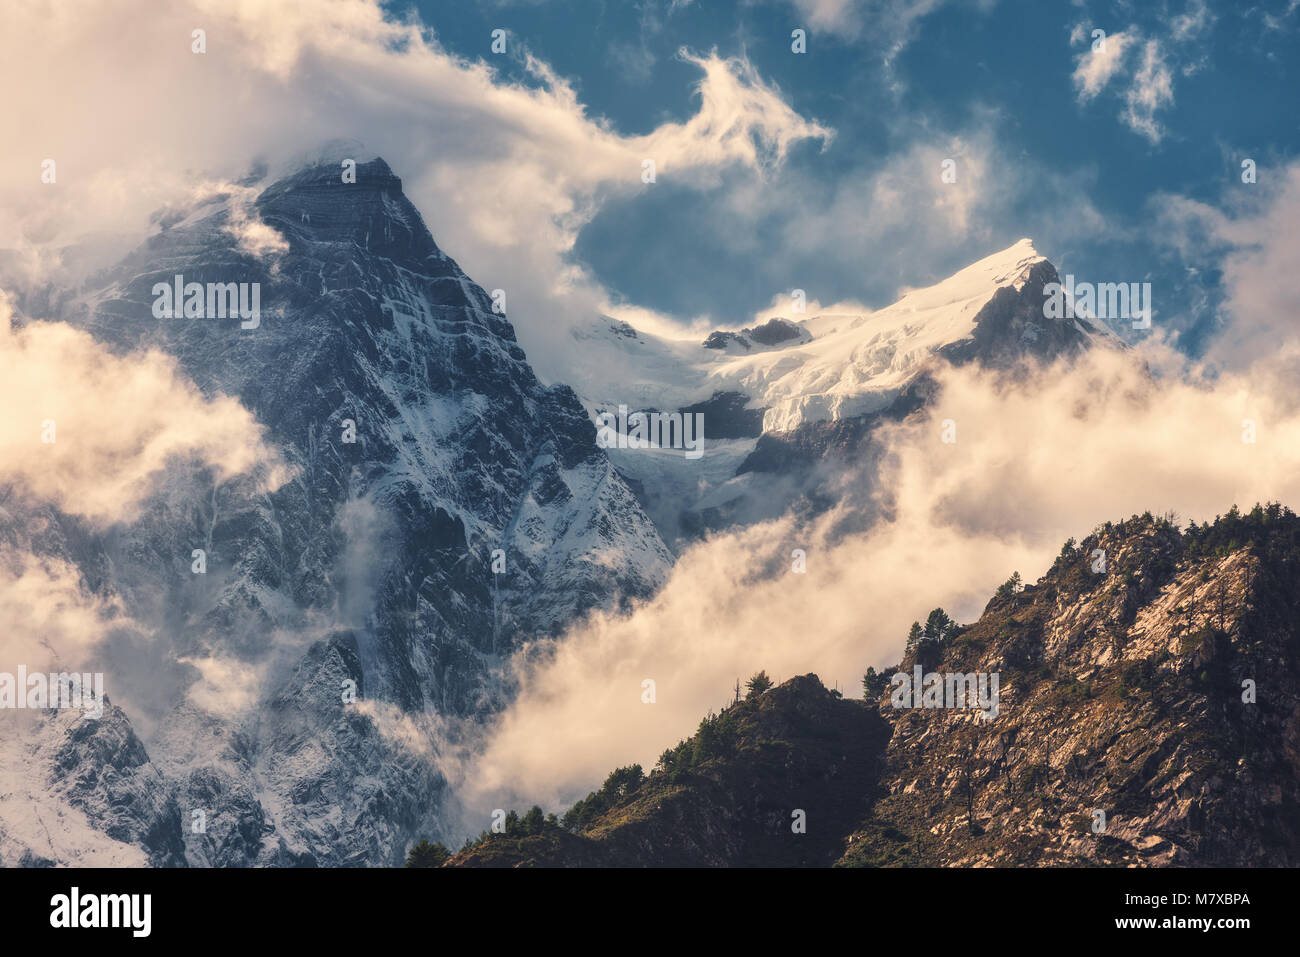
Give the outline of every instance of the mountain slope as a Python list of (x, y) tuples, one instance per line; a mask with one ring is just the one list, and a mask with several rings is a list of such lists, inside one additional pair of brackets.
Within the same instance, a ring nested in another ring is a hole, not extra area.
[(881, 422), (901, 418), (925, 404), (930, 377), (944, 363), (973, 363), (1004, 370), (1028, 360), (1052, 361), (1096, 346), (1117, 347), (1118, 339), (1094, 320), (1044, 318), (1044, 286), (1059, 280), (1055, 268), (1024, 239), (932, 286), (908, 291), (895, 304), (865, 315), (819, 315), (800, 320), (774, 319), (758, 329), (714, 333), (702, 342), (667, 339), (604, 319), (574, 333), (584, 362), (575, 386), (592, 415), (625, 405), (631, 410), (686, 410), (704, 412), (705, 457), (687, 461), (679, 451), (611, 449), (612, 461), (633, 483), (666, 541), (677, 544), (705, 529), (775, 517), (801, 498), (816, 500), (820, 491), (814, 471), (830, 460), (841, 466), (870, 460), (870, 437)]
[[(1043, 580), (1019, 594), (995, 598), (980, 620), (941, 652), (935, 671), (1002, 671), (1001, 716), (987, 725), (974, 725), (967, 715), (948, 712), (901, 712), (891, 743), (879, 800), (845, 855), (846, 864), (899, 856), (931, 864), (1096, 864), (1210, 866), (1294, 866), (1300, 862), (1300, 664), (1300, 520), (1274, 505), (1241, 518), (1234, 511), (1211, 527), (1183, 534), (1174, 526), (1148, 516), (1105, 527), (1063, 555)], [(1091, 572), (1096, 549), (1106, 551), (1106, 573)], [(1098, 809), (1106, 814), (1103, 833), (1092, 831)], [(1250, 681), (1257, 700), (1243, 701)]]
[[(109, 693), (139, 728), (152, 765), (169, 784), (186, 821), (202, 810), (207, 830), (185, 829), (185, 858), (196, 864), (384, 864), (400, 860), (412, 834), (437, 829), (442, 780), (428, 745), (445, 719), (489, 714), (509, 699), (498, 666), (523, 640), (549, 637), (589, 610), (648, 596), (663, 582), (672, 559), (630, 490), (595, 444), (595, 429), (571, 390), (538, 382), (504, 315), (435, 243), (389, 167), (378, 159), (357, 166), (355, 183), (343, 183), (337, 161), (308, 165), (272, 183), (251, 182), (161, 218), (158, 234), (64, 305), (60, 316), (120, 353), (151, 346), (168, 352), (205, 395), (233, 395), (255, 414), (290, 478), (267, 491), (266, 472), (223, 482), (174, 462), (137, 520), (100, 530), (54, 510), (8, 509), (1, 530), (10, 548), (74, 564), (94, 592), (119, 597), (148, 631), (104, 650)], [(158, 318), (154, 290), (179, 275), (188, 283), (259, 283), (260, 323), (228, 318)], [(190, 571), (195, 548), (206, 551), (206, 573)], [(355, 683), (359, 702), (344, 701), (345, 683)], [(163, 845), (144, 842), (142, 849), (156, 859)]]
[[(870, 709), (837, 698), (823, 688), (815, 675), (804, 675), (762, 694), (735, 703), (702, 723), (699, 734), (668, 754), (664, 768), (641, 780), (639, 766), (630, 774), (616, 772), (603, 789), (586, 800), (595, 808), (575, 807), (580, 824), (536, 821), (512, 825), (512, 833), (488, 835), (453, 858), (449, 866), (725, 866), (730, 865), (827, 866), (839, 855), (839, 838), (868, 807), (875, 769), (889, 736), (889, 725)], [(801, 814), (807, 833), (796, 831)]]
[[(561, 821), (519, 820), (509, 834), (487, 834), (451, 859), (449, 866), (837, 864), (843, 866), (1132, 865), (1153, 866), (1297, 866), (1300, 854), (1300, 518), (1272, 504), (1181, 532), (1166, 520), (1144, 516), (1104, 526), (1079, 544), (1067, 543), (1054, 567), (1034, 586), (1000, 589), (978, 621), (939, 640), (921, 642), (898, 667), (901, 672), (999, 674), (998, 714), (987, 721), (968, 708), (893, 708), (890, 689), (866, 701), (840, 700), (807, 675), (707, 718), (694, 738), (668, 753), (644, 781), (621, 771)], [(791, 830), (791, 808), (810, 808), (806, 835)], [(800, 767), (807, 784), (792, 793), (780, 769)], [(1096, 550), (1105, 550), (1106, 571), (1094, 572)], [(683, 847), (688, 825), (704, 836)]]

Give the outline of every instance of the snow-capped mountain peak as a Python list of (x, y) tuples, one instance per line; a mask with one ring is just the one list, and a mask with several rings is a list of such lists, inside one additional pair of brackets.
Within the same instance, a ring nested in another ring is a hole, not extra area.
[(801, 347), (797, 366), (787, 355), (777, 359), (767, 355), (741, 358), (714, 373), (714, 380), (731, 382), (742, 388), (760, 390), (765, 404), (764, 431), (788, 431), (806, 422), (839, 419), (871, 412), (886, 405), (931, 357), (945, 347), (972, 337), (982, 310), (1004, 286), (1019, 292), (1028, 280), (1034, 264), (1045, 261), (1025, 238), (1007, 249), (979, 261), (935, 285), (906, 291), (897, 302), (877, 311), (857, 316), (812, 317), (805, 324), (813, 339)]
[[(618, 408), (703, 412), (704, 461), (693, 463), (663, 451), (610, 450), (615, 466), (642, 491), (643, 502), (668, 542), (712, 522), (707, 514), (738, 513), (737, 501), (755, 499), (753, 472), (778, 472), (836, 449), (864, 440), (877, 417), (902, 415), (917, 405), (914, 384), (940, 363), (978, 362), (999, 368), (1029, 358), (1051, 360), (1115, 338), (1096, 322), (1046, 318), (1044, 288), (1059, 280), (1055, 268), (1025, 238), (931, 285), (906, 289), (895, 302), (874, 311), (850, 311), (840, 307), (808, 317), (776, 318), (752, 328), (715, 331), (702, 341), (663, 337), (607, 317), (577, 332), (575, 386), (592, 416)], [(744, 509), (753, 516), (777, 514), (789, 501), (788, 489), (756, 509)], [(682, 500), (698, 516), (683, 519)], [(847, 428), (830, 434), (840, 422)]]
[[(1027, 237), (929, 286), (906, 289), (896, 302), (874, 311), (862, 313), (832, 312), (793, 320), (801, 333), (758, 349), (740, 333), (717, 332), (698, 344), (644, 333), (616, 320), (602, 320), (612, 330), (607, 336), (590, 329), (581, 332), (584, 355), (583, 369), (574, 385), (592, 410), (627, 403), (632, 407), (679, 408), (706, 400), (721, 391), (746, 395), (752, 408), (763, 408), (762, 432), (785, 432), (807, 423), (852, 417), (881, 409), (939, 352), (972, 339), (985, 309), (1003, 289), (1020, 296), (1036, 274), (1055, 271)], [(1026, 338), (1032, 343), (1039, 331), (1030, 329)], [(1080, 335), (1103, 334), (1091, 328)]]
[[(86, 581), (136, 610), (141, 647), (108, 649), (102, 671), (121, 676), (146, 659), (162, 678), (145, 693), (126, 688), (109, 717), (57, 753), (57, 728), (47, 722), (0, 756), (0, 778), (23, 790), (37, 786), (14, 770), (36, 754), (47, 787), (65, 796), (76, 834), (92, 827), (121, 837), (83, 859), (139, 859), (167, 865), (394, 864), (418, 833), (446, 836), (441, 769), (421, 745), (435, 723), (489, 714), (509, 699), (500, 663), (523, 643), (552, 636), (588, 611), (650, 596), (667, 576), (672, 558), (631, 490), (595, 443), (595, 431), (571, 389), (538, 381), (505, 316), (433, 239), (393, 170), (379, 158), (356, 165), (354, 180), (333, 161), (302, 167), (235, 203), (218, 201), (158, 222), (159, 230), (56, 316), (117, 350), (160, 349), (203, 394), (233, 397), (256, 418), (291, 478), (275, 488), (175, 467), (133, 520), (105, 531), (86, 530), (58, 511), (0, 510), (0, 538), (35, 555), (79, 567)], [(0, 801), (0, 856), (69, 864), (66, 840)], [(258, 323), (205, 313), (203, 283), (260, 290)], [(159, 307), (158, 294), (184, 282), (200, 289), (181, 316)], [(204, 814), (206, 831), (181, 830), (181, 811)], [(263, 253), (248, 237), (274, 237), (274, 249)], [(205, 556), (202, 574), (190, 566), (195, 547)], [(220, 682), (238, 674), (239, 694)]]

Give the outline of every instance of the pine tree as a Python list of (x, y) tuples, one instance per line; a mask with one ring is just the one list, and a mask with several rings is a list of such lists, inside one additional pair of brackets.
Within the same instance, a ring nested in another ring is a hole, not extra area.
[(882, 694), (887, 682), (885, 674), (877, 674), (874, 667), (869, 667), (862, 680), (864, 700), (874, 700)]
[(530, 835), (540, 833), (543, 829), (545, 819), (544, 814), (540, 806), (534, 805), (523, 817), (520, 822), (521, 827), (524, 833)]
[(1022, 590), (1023, 586), (1021, 576), (1017, 570), (1012, 576), (997, 589), (997, 595), (1003, 598), (1018, 594)]
[(756, 697), (764, 693), (773, 687), (773, 683), (764, 670), (762, 670), (750, 678), (746, 685), (747, 689), (747, 699)]
[(910, 654), (916, 651), (924, 635), (920, 622), (914, 621), (910, 628), (905, 647), (905, 654)]
[(935, 608), (929, 613), (923, 632), (925, 639), (931, 641), (940, 642), (949, 637), (955, 623), (942, 608)]
[(451, 857), (450, 851), (440, 843), (430, 843), (427, 839), (421, 841), (410, 849), (405, 866), (409, 868), (430, 868), (439, 867)]

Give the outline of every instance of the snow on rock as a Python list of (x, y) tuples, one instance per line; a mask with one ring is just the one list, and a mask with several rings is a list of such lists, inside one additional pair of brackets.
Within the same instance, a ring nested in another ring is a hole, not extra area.
[[(773, 472), (773, 462), (804, 461), (869, 432), (867, 417), (912, 409), (916, 399), (907, 394), (936, 363), (978, 361), (995, 367), (1027, 357), (1051, 359), (1116, 338), (1098, 324), (1045, 319), (1043, 287), (1057, 280), (1055, 268), (1025, 238), (934, 285), (905, 291), (896, 303), (866, 314), (821, 314), (797, 321), (772, 320), (759, 328), (674, 339), (635, 329), (627, 323), (605, 317), (575, 331), (575, 386), (590, 414), (627, 410), (704, 410), (705, 455), (701, 460), (646, 450), (611, 450), (610, 459), (631, 481), (666, 541), (678, 548), (695, 531), (728, 514), (721, 524), (775, 517), (801, 493), (801, 480), (752, 478), (754, 471)], [(815, 434), (820, 426), (845, 421), (844, 434)], [(789, 454), (770, 445), (789, 436)]]
[[(906, 291), (895, 303), (869, 314), (821, 314), (793, 323), (805, 333), (757, 350), (711, 336), (709, 340), (668, 339), (607, 318), (584, 327), (576, 334), (584, 361), (574, 384), (590, 409), (609, 409), (626, 402), (633, 408), (678, 408), (722, 392), (738, 392), (748, 397), (751, 406), (764, 409), (763, 432), (787, 432), (805, 423), (854, 417), (883, 408), (943, 349), (973, 338), (980, 314), (1002, 288), (1021, 293), (1037, 264), (1047, 263), (1027, 238), (975, 263), (934, 285)], [(1078, 330), (1083, 336), (1100, 334), (1096, 328)]]
[[(342, 184), (337, 164), (308, 164), (272, 182), (248, 182), (238, 210), (224, 200), (160, 221), (159, 232), (69, 304), (61, 316), (115, 350), (162, 348), (205, 395), (233, 395), (257, 417), (291, 478), (268, 492), (263, 475), (220, 481), (174, 462), (136, 521), (98, 530), (47, 509), (41, 516), (0, 512), (0, 539), (77, 565), (88, 587), (120, 597), (149, 635), (123, 638), (105, 650), (108, 680), (122, 709), (93, 736), (65, 740), (59, 760), (81, 769), (77, 781), (100, 781), (111, 761), (130, 769), (167, 826), (114, 818), (101, 792), (46, 785), (124, 847), (100, 840), (99, 859), (219, 865), (396, 865), (416, 838), (447, 838), (440, 813), (446, 785), (430, 742), (444, 719), (488, 717), (509, 699), (499, 666), (523, 641), (551, 636), (588, 611), (647, 597), (665, 580), (673, 559), (634, 494), (595, 443), (595, 428), (572, 390), (538, 382), (506, 318), (493, 312), (491, 300), (435, 243), (389, 166), (377, 159), (357, 165), (356, 183)], [(261, 324), (244, 329), (237, 318), (155, 318), (153, 287), (178, 275), (188, 282), (259, 283)], [(16, 810), (28, 797), (0, 801), (9, 853), (66, 863), (76, 859), (67, 840), (43, 835), (48, 824)], [(41, 780), (14, 780), (14, 793), (39, 794)], [(206, 550), (207, 573), (191, 573), (191, 551)], [(243, 239), (251, 223), (266, 240), (253, 251)]]

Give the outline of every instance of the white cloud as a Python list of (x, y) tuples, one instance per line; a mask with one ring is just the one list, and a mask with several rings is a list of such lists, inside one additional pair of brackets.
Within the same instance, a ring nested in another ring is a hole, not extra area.
[(1099, 38), (1098, 44), (1094, 46), (1088, 38), (1089, 31), (1077, 25), (1071, 35), (1071, 43), (1090, 42), (1089, 48), (1077, 57), (1073, 78), (1079, 102), (1086, 102), (1098, 95), (1121, 70), (1126, 54), (1135, 39), (1130, 31), (1122, 31)]
[[(61, 323), (33, 322), (17, 326), (6, 298), (0, 292), (0, 404), (7, 412), (0, 420), (0, 483), (16, 486), (29, 500), (49, 502), (69, 513), (107, 522), (129, 518), (170, 462), (177, 457), (212, 469), (222, 479), (248, 472), (261, 465), (275, 465), (275, 457), (262, 442), (262, 429), (239, 401), (225, 396), (207, 400), (177, 370), (175, 359), (156, 350), (117, 357), (86, 333)], [(269, 487), (279, 486), (287, 475), (275, 466), (263, 476)]]
[(1204, 0), (1192, 0), (1184, 12), (1173, 17), (1170, 22), (1172, 37), (1179, 42), (1195, 39), (1201, 32), (1214, 23), (1215, 18)]
[[(47, 504), (99, 526), (133, 519), (150, 493), (174, 485), (175, 476), (209, 468), (219, 481), (251, 472), (267, 491), (280, 485), (289, 475), (263, 441), (263, 430), (237, 400), (222, 396), (208, 400), (178, 372), (175, 359), (155, 350), (113, 355), (86, 333), (62, 323), (33, 321), (18, 325), (5, 295), (0, 291), (0, 403), (7, 411), (0, 423), (0, 487), (7, 493), (5, 508), (25, 515), (15, 526), (16, 544), (0, 546), (0, 671), (23, 665), (33, 670), (57, 665), (82, 670), (104, 670), (99, 658), (102, 644), (111, 634), (130, 642), (156, 634), (149, 603), (138, 595), (129, 612), (119, 595), (93, 592), (74, 563), (25, 551), (24, 539), (43, 540), (51, 530), (38, 505)], [(200, 664), (204, 678), (196, 697), (213, 696), (229, 685), (213, 667)], [(111, 696), (120, 706), (126, 699), (110, 676)], [(11, 525), (13, 516), (0, 511), (0, 524)], [(141, 661), (160, 659), (156, 649)]]
[[(925, 416), (895, 427), (884, 438), (890, 451), (879, 488), (887, 519), (867, 533), (838, 539), (832, 531), (838, 515), (805, 529), (789, 518), (714, 538), (685, 552), (663, 592), (629, 616), (601, 615), (574, 628), (540, 663), (525, 663), (523, 692), (504, 716), (462, 788), (466, 803), (477, 808), (514, 797), (561, 806), (597, 784), (610, 769), (634, 761), (651, 765), (663, 749), (690, 735), (705, 712), (727, 701), (733, 682), (762, 668), (781, 679), (811, 671), (855, 697), (863, 670), (897, 663), (909, 623), (941, 605), (965, 622), (975, 619), (997, 585), (1017, 569), (1031, 582), (1047, 569), (1066, 538), (1084, 536), (1098, 523), (1142, 512), (1176, 510), (1182, 518), (1211, 519), (1234, 503), (1300, 499), (1300, 408), (1286, 375), (1260, 368), (1211, 383), (1156, 344), (1141, 357), (1102, 349), (1074, 371), (1049, 367), (1031, 380), (1004, 387), (971, 367), (942, 374), (942, 393)], [(940, 421), (949, 417), (957, 423), (957, 444), (940, 442)], [(1258, 422), (1258, 444), (1241, 440), (1244, 418)], [(807, 552), (806, 574), (790, 571), (792, 549)], [(656, 703), (641, 703), (644, 679), (656, 681)], [(1139, 358), (1157, 365), (1164, 379), (1150, 380)]]
[(801, 25), (814, 32), (825, 34), (837, 34), (847, 39), (855, 39), (869, 32), (879, 38), (891, 55), (896, 55), (910, 40), (919, 21), (950, 0), (790, 0), (796, 11), (803, 19)]
[(1093, 42), (1092, 35), (1099, 26), (1077, 22), (1070, 32), (1070, 45), (1088, 44), (1088, 48), (1076, 56), (1072, 78), (1079, 104), (1085, 104), (1094, 99), (1116, 80), (1124, 106), (1119, 117), (1128, 127), (1154, 144), (1163, 140), (1166, 131), (1157, 119), (1157, 113), (1175, 105), (1174, 76), (1169, 60), (1177, 53), (1182, 61), (1180, 69), (1184, 76), (1196, 72), (1204, 63), (1204, 55), (1188, 59), (1182, 55), (1195, 46), (1202, 33), (1216, 21), (1203, 0), (1190, 0), (1183, 12), (1166, 20), (1167, 30), (1159, 36), (1146, 36), (1134, 25)]
[(856, 33), (862, 25), (858, 16), (857, 4), (852, 0), (792, 0), (793, 4), (798, 12), (807, 19), (809, 28), (822, 32), (837, 31)]
[(0, 549), (0, 670), (13, 674), (20, 664), (33, 672), (46, 669), (88, 670), (97, 645), (114, 629), (137, 630), (118, 598), (97, 596), (87, 589), (77, 568), (60, 559), (42, 558), (7, 547)]
[(178, 664), (194, 666), (201, 676), (188, 690), (189, 699), (197, 706), (213, 714), (236, 714), (250, 710), (259, 703), (267, 668), (230, 657), (206, 656), (204, 657), (177, 657)]
[[(892, 134), (897, 146), (884, 158), (869, 157), (830, 181), (802, 170), (787, 169), (771, 184), (735, 184), (721, 197), (707, 199), (710, 219), (733, 257), (760, 257), (769, 265), (762, 275), (773, 284), (772, 296), (786, 295), (796, 286), (821, 303), (864, 297), (878, 307), (890, 303), (899, 287), (938, 279), (1025, 234), (1034, 236), (1048, 253), (1075, 238), (1087, 239), (1103, 228), (1115, 232), (1093, 205), (1089, 194), (1091, 171), (1087, 166), (1065, 171), (1039, 164), (1019, 152), (1008, 151), (999, 130), (1004, 118), (995, 112), (979, 108), (959, 129), (941, 130), (903, 126)], [(818, 286), (820, 277), (854, 277), (854, 284), (831, 291)], [(733, 314), (714, 316), (707, 325), (741, 325), (750, 320)], [(952, 159), (953, 182), (944, 180), (945, 161)]]
[[(236, 180), (254, 155), (277, 164), (309, 145), (355, 137), (394, 166), (439, 243), (487, 288), (506, 288), (521, 342), (542, 369), (562, 367), (568, 324), (608, 308), (606, 291), (568, 257), (579, 230), (608, 198), (652, 188), (641, 182), (642, 161), (655, 159), (659, 181), (709, 186), (725, 169), (762, 177), (781, 164), (796, 142), (829, 140), (832, 131), (800, 115), (744, 59), (685, 52), (683, 57), (700, 71), (695, 112), (682, 122), (664, 122), (644, 135), (623, 136), (586, 111), (570, 84), (533, 56), (523, 55), (533, 83), (510, 83), (496, 74), (485, 37), (482, 61), (452, 56), (419, 26), (387, 20), (375, 0), (333, 0), (327, 3), (196, 0), (161, 7), (145, 0), (97, 0), (70, 6), (19, 0), (6, 8), (6, 28), (0, 36), (0, 77), (7, 87), (28, 90), (7, 117), (15, 142), (0, 155), (0, 234), (13, 238), (23, 260), (48, 266), (52, 251), (81, 235), (106, 230), (144, 236), (152, 212), (188, 197), (199, 179)], [(40, 163), (45, 157), (57, 160), (57, 184), (40, 183)], [(207, 30), (207, 53), (191, 53), (191, 30)]]
[(1155, 118), (1157, 111), (1173, 105), (1174, 99), (1172, 75), (1162, 55), (1157, 41), (1148, 39), (1142, 47), (1141, 63), (1125, 96), (1125, 109), (1122, 115), (1128, 125), (1153, 143), (1159, 143), (1164, 131)]
[(1258, 183), (1231, 185), (1226, 210), (1180, 196), (1162, 196), (1155, 202), (1156, 220), (1151, 234), (1190, 261), (1218, 263), (1225, 293), (1223, 311), (1229, 321), (1208, 349), (1207, 361), (1237, 371), (1269, 358), (1278, 361), (1298, 354), (1295, 316), (1300, 315), (1300, 295), (1294, 279), (1294, 264), (1300, 261), (1300, 239), (1294, 225), (1300, 218), (1300, 162), (1275, 167), (1263, 161), (1257, 169)]

